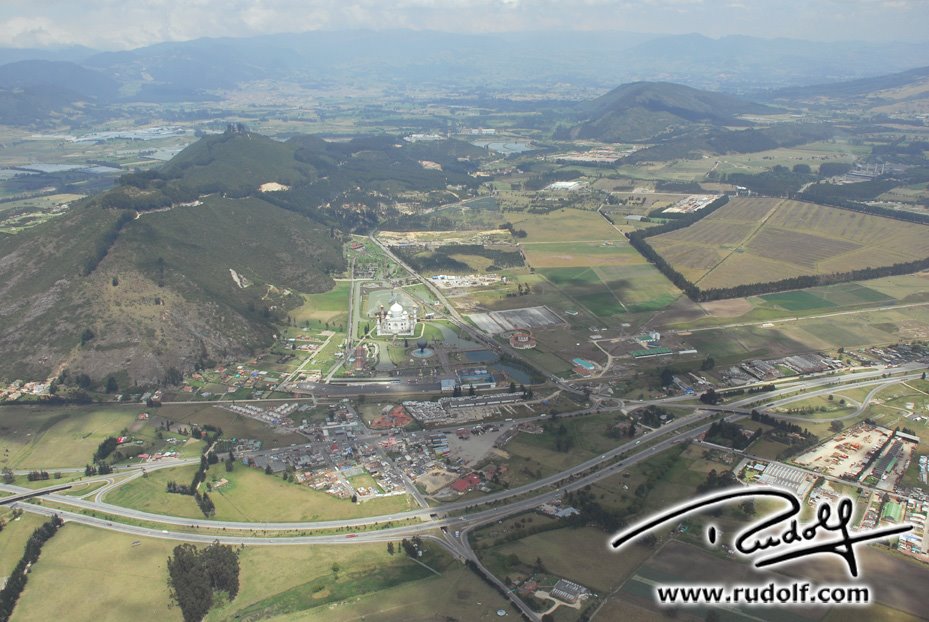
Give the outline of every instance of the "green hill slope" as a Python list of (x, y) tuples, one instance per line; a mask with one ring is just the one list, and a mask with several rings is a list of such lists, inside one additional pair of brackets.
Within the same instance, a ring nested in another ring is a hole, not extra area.
[[(274, 324), (298, 298), (290, 292), (323, 292), (333, 284), (327, 273), (342, 268), (340, 243), (329, 238), (328, 230), (306, 218), (256, 199), (212, 199), (195, 207), (179, 207), (165, 212), (145, 213), (126, 224), (104, 258), (88, 276), (79, 269), (88, 254), (94, 254), (99, 232), (114, 224), (119, 213), (96, 206), (85, 207), (55, 222), (56, 228), (36, 227), (29, 238), (17, 236), (0, 241), (0, 282), (4, 283), (0, 292), (0, 346), (7, 355), (0, 360), (0, 377), (37, 377), (66, 368), (98, 378), (124, 371), (136, 382), (159, 382), (170, 368), (185, 369), (206, 358), (218, 360), (247, 353), (270, 340)], [(81, 344), (81, 334), (88, 328), (95, 337)]]
[[(224, 360), (244, 355), (269, 342), (277, 322), (285, 318), (287, 309), (303, 301), (297, 293), (323, 292), (333, 286), (329, 275), (344, 269), (339, 229), (364, 228), (376, 223), (398, 192), (445, 192), (449, 184), (476, 185), (469, 158), (483, 156), (484, 150), (456, 140), (416, 146), (390, 137), (369, 137), (336, 144), (305, 135), (282, 143), (233, 125), (226, 133), (201, 138), (160, 169), (124, 175), (118, 187), (78, 204), (68, 214), (14, 236), (0, 236), (0, 352), (0, 378), (40, 378), (65, 368), (99, 379), (114, 373), (138, 383), (159, 382), (172, 369), (189, 369), (205, 359)], [(272, 181), (289, 189), (263, 193), (259, 186)], [(424, 167), (423, 159), (439, 163), (443, 170)]]
[(657, 82), (638, 82), (623, 85), (596, 99), (582, 105), (580, 109), (587, 119), (569, 130), (570, 138), (593, 139), (608, 142), (627, 142), (646, 141), (698, 124), (725, 125), (742, 124), (735, 118), (741, 114), (763, 114), (774, 112), (772, 108), (743, 100), (733, 96), (696, 89), (677, 84)]

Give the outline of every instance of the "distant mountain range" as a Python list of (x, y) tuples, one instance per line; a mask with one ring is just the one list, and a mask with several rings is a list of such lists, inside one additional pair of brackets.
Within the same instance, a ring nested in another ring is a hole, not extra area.
[(767, 99), (786, 102), (816, 102), (825, 103), (831, 100), (840, 100), (846, 104), (857, 99), (864, 104), (877, 105), (917, 100), (925, 100), (929, 95), (929, 67), (919, 67), (908, 71), (842, 82), (780, 89), (768, 94)]
[(868, 77), (929, 64), (929, 45), (898, 43), (817, 42), (732, 36), (714, 39), (698, 35), (657, 35), (617, 32), (535, 32), (480, 34), (456, 34), (421, 31), (317, 31), (308, 33), (163, 43), (128, 51), (95, 53), (82, 47), (48, 51), (0, 49), (0, 63), (47, 62), (8, 66), (6, 73), (19, 78), (0, 82), (0, 90), (13, 83), (26, 87), (52, 87), (94, 98), (97, 103), (117, 101), (196, 101), (252, 81), (267, 79), (288, 81), (308, 87), (337, 84), (388, 89), (395, 93), (431, 87), (501, 93), (517, 90), (547, 93), (559, 88), (563, 97), (573, 89), (606, 89), (616, 84), (645, 80), (674, 82), (705, 89), (739, 93)]

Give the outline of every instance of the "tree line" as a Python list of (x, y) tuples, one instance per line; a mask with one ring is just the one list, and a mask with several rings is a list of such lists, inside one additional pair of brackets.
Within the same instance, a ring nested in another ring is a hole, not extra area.
[(26, 544), (23, 555), (10, 575), (4, 587), (0, 592), (0, 622), (5, 622), (9, 620), (18, 599), (27, 582), (29, 567), (38, 560), (43, 545), (56, 533), (63, 522), (56, 514), (33, 532)]
[[(677, 219), (656, 227), (634, 231), (626, 234), (632, 246), (659, 269), (671, 282), (695, 302), (703, 302), (756, 295), (795, 289), (802, 289), (859, 280), (865, 280), (911, 273), (929, 269), (929, 257), (878, 267), (868, 267), (827, 274), (794, 276), (774, 281), (743, 284), (724, 288), (701, 289), (675, 269), (647, 243), (646, 238), (687, 227), (728, 202), (728, 197), (722, 196), (705, 208), (685, 218)], [(836, 201), (830, 206), (929, 225), (929, 215), (902, 212), (845, 202), (841, 205)]]

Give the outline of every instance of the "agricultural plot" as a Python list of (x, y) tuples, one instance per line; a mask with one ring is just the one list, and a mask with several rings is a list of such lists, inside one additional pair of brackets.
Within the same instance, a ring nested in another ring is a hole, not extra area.
[(538, 329), (565, 323), (558, 315), (545, 306), (524, 308), (473, 314), (468, 317), (481, 329), (491, 334), (496, 334), (521, 328)]
[(298, 326), (335, 325), (340, 324), (344, 325), (347, 315), (347, 307), (351, 285), (348, 281), (336, 282), (333, 288), (327, 292), (316, 294), (303, 294), (305, 304), (289, 312)]
[(599, 318), (603, 318), (629, 312), (657, 310), (666, 307), (678, 297), (678, 292), (650, 264), (627, 266), (573, 267), (543, 269), (538, 271), (551, 283), (560, 289), (563, 294)]
[(153, 615), (166, 622), (183, 619), (180, 609), (171, 605), (167, 577), (167, 560), (177, 542), (110, 532), (76, 524), (67, 524), (43, 548), (40, 560), (31, 570), (27, 586), (16, 605), (13, 620), (44, 620), (67, 619), (75, 622), (88, 621), (112, 622), (153, 619)]
[(118, 435), (123, 428), (132, 428), (136, 423), (136, 416), (139, 411), (135, 408), (92, 409), (88, 408), (60, 407), (45, 408), (8, 406), (0, 411), (0, 465), (14, 469), (42, 468), (49, 470), (59, 467), (75, 467), (82, 466), (89, 462), (99, 444), (108, 436)]
[(589, 266), (624, 265), (635, 265), (641, 263), (641, 259), (637, 252), (624, 241), (607, 242), (562, 242), (526, 243), (522, 245), (529, 265), (538, 268), (552, 268), (581, 265)]
[[(383, 496), (359, 504), (294, 483), (285, 482), (280, 476), (267, 475), (261, 470), (236, 464), (232, 472), (226, 472), (224, 468), (215, 466), (208, 471), (206, 481), (212, 485), (223, 479), (228, 481), (209, 494), (216, 507), (215, 520), (250, 521), (310, 521), (369, 516), (405, 511), (412, 508), (407, 495)], [(154, 513), (162, 513), (193, 518), (204, 518), (192, 497), (165, 492), (168, 481), (188, 484), (196, 471), (196, 465), (152, 472), (148, 477), (137, 479), (118, 488), (106, 496), (106, 501), (113, 504)]]
[[(702, 289), (724, 288), (753, 283), (777, 281), (793, 277), (840, 272), (889, 265), (929, 257), (929, 228), (887, 218), (792, 200), (739, 198), (689, 227), (649, 238), (649, 244), (676, 269)], [(799, 310), (809, 308), (813, 301), (785, 301)]]

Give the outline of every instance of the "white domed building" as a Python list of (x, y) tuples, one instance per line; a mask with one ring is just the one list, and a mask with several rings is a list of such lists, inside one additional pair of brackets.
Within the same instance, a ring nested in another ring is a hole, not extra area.
[(412, 313), (408, 312), (400, 303), (395, 301), (386, 312), (379, 313), (377, 323), (376, 331), (378, 336), (391, 336), (395, 335), (406, 336), (413, 335), (417, 320), (417, 312), (414, 306)]

